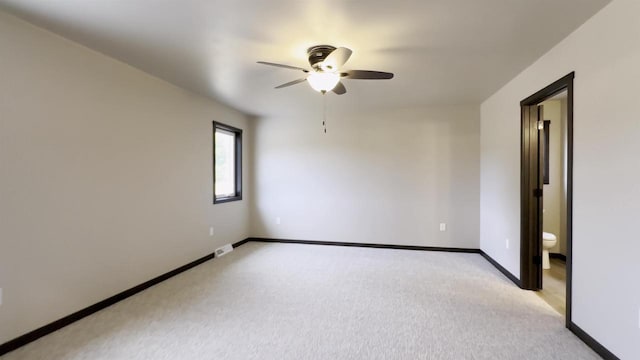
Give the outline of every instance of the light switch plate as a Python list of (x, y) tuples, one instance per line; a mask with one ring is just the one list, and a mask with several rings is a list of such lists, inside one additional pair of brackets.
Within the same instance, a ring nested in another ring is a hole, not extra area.
[(508, 242), (510, 242), (508, 238), (506, 240), (505, 246), (506, 244), (506, 249), (510, 249), (509, 248), (510, 243)]
[(440, 223), (439, 225), (439, 229), (441, 232), (446, 231), (446, 223)]

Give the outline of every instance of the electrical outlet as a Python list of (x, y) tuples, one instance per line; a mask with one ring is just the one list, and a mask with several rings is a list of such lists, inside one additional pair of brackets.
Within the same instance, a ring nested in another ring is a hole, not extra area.
[(506, 249), (509, 249), (510, 244), (510, 240), (507, 238), (505, 243), (506, 247)]
[[(638, 326), (640, 329), (640, 309), (639, 307), (638, 316), (639, 314), (638, 319), (639, 321)], [(0, 290), (0, 305), (1, 303), (1, 288)]]
[(214, 228), (212, 225), (209, 230), (209, 236), (214, 236)]
[(279, 225), (281, 224), (281, 219), (280, 217), (276, 217), (276, 224)]
[(440, 223), (439, 225), (439, 229), (441, 232), (446, 231), (446, 223)]
[(3, 301), (3, 292), (1, 287), (0, 289), (0, 306), (2, 305)]

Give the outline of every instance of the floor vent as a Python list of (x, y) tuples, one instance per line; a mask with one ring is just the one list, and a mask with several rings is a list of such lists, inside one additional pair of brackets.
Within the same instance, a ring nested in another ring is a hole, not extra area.
[(215, 255), (216, 257), (220, 257), (225, 255), (233, 251), (233, 247), (231, 244), (227, 244), (215, 250)]

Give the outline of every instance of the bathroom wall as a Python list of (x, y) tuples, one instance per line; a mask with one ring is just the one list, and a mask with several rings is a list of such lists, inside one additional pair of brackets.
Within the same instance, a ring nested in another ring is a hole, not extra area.
[(559, 247), (558, 252), (564, 255), (567, 255), (567, 239), (566, 235), (567, 225), (567, 210), (568, 188), (568, 131), (567, 127), (568, 123), (567, 117), (568, 117), (567, 101), (566, 97), (560, 100), (561, 110), (561, 127), (560, 142), (562, 178), (563, 182), (562, 183), (560, 203), (560, 238), (558, 242)]
[(563, 116), (563, 109), (565, 112), (567, 107), (563, 108), (561, 99), (555, 99), (546, 101), (540, 105), (544, 105), (544, 120), (550, 120), (549, 169), (549, 184), (545, 184), (543, 188), (544, 193), (543, 198), (544, 203), (543, 224), (543, 230), (554, 234), (559, 238), (556, 246), (550, 249), (551, 253), (566, 253), (561, 250), (566, 248), (566, 242), (565, 229), (563, 226), (563, 220), (566, 216), (562, 209), (566, 212), (566, 198), (564, 190), (566, 187), (566, 173), (563, 160), (564, 148), (563, 137), (565, 132), (563, 130), (566, 126), (566, 116)]

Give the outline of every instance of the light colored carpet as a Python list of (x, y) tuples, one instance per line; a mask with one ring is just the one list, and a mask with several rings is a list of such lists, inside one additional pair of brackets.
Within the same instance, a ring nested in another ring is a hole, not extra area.
[(206, 263), (4, 356), (1, 360), (38, 359), (367, 359), (598, 359), (600, 358), (563, 326), (563, 318), (535, 294), (518, 289), (478, 254), (467, 254), (289, 244), (248, 243), (226, 256)]

